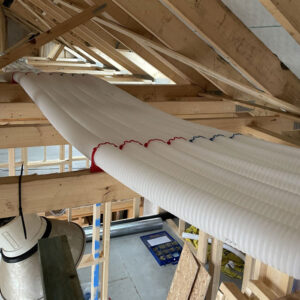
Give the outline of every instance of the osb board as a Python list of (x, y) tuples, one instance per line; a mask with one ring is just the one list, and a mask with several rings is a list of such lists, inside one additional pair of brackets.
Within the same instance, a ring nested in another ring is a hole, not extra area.
[(196, 279), (192, 288), (191, 294), (190, 295), (189, 300), (204, 300), (208, 289), (211, 278), (210, 274), (208, 272), (203, 265), (200, 264), (200, 266), (197, 276), (196, 274)]
[(199, 269), (199, 265), (191, 252), (187, 244), (185, 244), (183, 248), (179, 262), (172, 282), (167, 299), (168, 300), (188, 300), (194, 283), (195, 282), (195, 278)]

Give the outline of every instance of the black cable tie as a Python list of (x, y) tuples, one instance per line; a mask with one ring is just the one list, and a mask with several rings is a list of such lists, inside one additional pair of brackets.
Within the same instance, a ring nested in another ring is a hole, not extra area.
[(27, 239), (27, 234), (24, 218), (22, 207), (21, 187), (23, 172), (23, 163), (21, 167), (21, 172), (19, 178), (19, 186), (18, 184), (19, 191), (18, 189), (19, 193), (19, 216), (21, 217), (23, 229), (25, 239)]

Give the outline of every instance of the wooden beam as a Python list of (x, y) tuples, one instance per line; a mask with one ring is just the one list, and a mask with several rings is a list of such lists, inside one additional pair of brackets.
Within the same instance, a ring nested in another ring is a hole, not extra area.
[[(203, 98), (193, 98), (197, 101), (171, 101), (151, 102), (147, 102), (153, 107), (170, 114), (184, 118), (200, 118), (204, 114), (203, 118), (209, 118), (210, 115), (217, 116), (219, 113), (221, 118), (227, 114), (235, 114), (236, 110), (236, 106), (230, 102), (220, 101), (210, 101), (200, 100)], [(0, 123), (16, 124), (21, 122), (27, 124), (36, 123), (40, 120), (43, 123), (48, 120), (46, 118), (39, 109), (38, 106), (33, 103), (0, 103)]]
[[(24, 214), (36, 213), (41, 212), (69, 207), (75, 207), (125, 199), (130, 199), (138, 196), (137, 194), (107, 174), (105, 173), (91, 173), (87, 169), (82, 171), (69, 172), (44, 175), (32, 175), (24, 176), (22, 182), (22, 204)], [(0, 177), (0, 218), (19, 215), (18, 206), (18, 176)]]
[(300, 22), (299, 18), (300, 10), (300, 4), (298, 0), (259, 0), (261, 3), (273, 16), (290, 34), (300, 45)]
[(223, 246), (223, 242), (214, 238), (212, 239), (211, 250), (211, 256), (209, 262), (209, 273), (211, 276), (211, 281), (208, 290), (206, 299), (211, 300), (215, 300), (216, 298), (219, 287), (220, 281), (221, 268), (222, 262)]
[(245, 134), (252, 135), (255, 137), (270, 141), (276, 143), (284, 144), (284, 145), (300, 147), (300, 140), (293, 137), (289, 137), (289, 136), (283, 134), (279, 134), (275, 132), (259, 127), (254, 124), (253, 125), (249, 125), (243, 128), (242, 128), (241, 132)]
[(90, 19), (101, 10), (106, 6), (103, 5), (95, 5), (85, 10), (81, 13), (59, 24), (46, 32), (31, 37), (25, 42), (17, 48), (16, 48), (11, 51), (0, 57), (0, 69), (20, 58), (24, 56), (28, 55), (33, 51), (38, 49), (45, 44), (51, 41)]
[[(277, 97), (282, 98), (292, 103), (299, 100), (300, 84), (300, 80), (289, 70), (284, 69), (281, 63), (277, 56), (272, 53), (226, 6), (221, 1), (215, 0), (204, 0), (200, 1), (194, 0), (188, 0), (184, 1), (178, 0), (159, 0), (192, 31), (200, 37), (204, 39), (226, 59), (232, 65), (242, 73), (248, 80), (261, 89), (268, 92)], [(299, 19), (300, 9), (300, 4), (298, 0), (291, 1), (281, 0), (261, 0), (262, 3), (275, 3), (279, 6), (285, 6), (285, 9), (295, 16), (293, 18), (298, 24), (298, 28), (300, 31), (300, 23)], [(300, 34), (298, 30), (299, 38)]]
[(235, 80), (223, 75), (223, 72), (217, 72), (196, 60), (190, 58), (170, 49), (143, 37), (112, 22), (104, 20), (105, 19), (96, 18), (97, 21), (106, 26), (113, 29), (123, 33), (136, 40), (147, 45), (152, 48), (173, 58), (198, 70), (199, 72), (217, 80), (227, 84), (244, 93), (259, 100), (266, 102), (284, 109), (295, 113), (300, 114), (300, 104), (294, 105), (277, 98), (267, 93), (263, 92), (240, 81)]
[(6, 24), (6, 18), (2, 7), (0, 5), (0, 53), (5, 51), (6, 49), (7, 29)]
[(51, 51), (48, 56), (48, 58), (54, 61), (56, 61), (60, 54), (61, 54), (65, 47), (63, 44), (56, 44)]
[[(0, 126), (0, 149), (24, 147), (44, 146), (53, 145), (60, 145), (68, 143), (54, 128), (51, 124), (26, 124), (24, 125), (6, 125)], [(279, 118), (273, 117), (253, 117), (250, 115), (242, 116), (235, 117), (200, 119), (196, 117), (196, 119), (189, 119), (189, 121), (200, 124), (234, 132), (240, 132), (244, 133), (246, 126), (250, 126), (256, 122), (272, 120), (275, 122)]]
[(56, 299), (61, 300), (66, 299), (83, 300), (84, 298), (74, 263), (71, 250), (66, 235), (63, 235), (39, 240), (38, 244), (41, 267), (41, 271), (43, 282), (43, 287), (45, 299), (52, 300)]
[(278, 299), (278, 295), (275, 293), (267, 286), (261, 281), (257, 280), (252, 280), (248, 283), (248, 287), (253, 293), (255, 295), (261, 300), (273, 300)]
[[(202, 88), (196, 85), (130, 85), (122, 84), (117, 86), (133, 96), (138, 98), (145, 102), (166, 101), (174, 101), (178, 100), (183, 97), (198, 97), (198, 94), (202, 92)], [(10, 83), (0, 82), (0, 103), (21, 102), (27, 102), (32, 103), (32, 101), (20, 85)]]
[(238, 288), (233, 282), (222, 282), (220, 286), (220, 289), (223, 294), (224, 295), (226, 300), (246, 300), (248, 299)]
[(67, 141), (50, 125), (46, 124), (44, 125), (8, 125), (0, 126), (0, 148), (9, 148), (30, 147), (37, 146), (60, 145), (67, 144)]

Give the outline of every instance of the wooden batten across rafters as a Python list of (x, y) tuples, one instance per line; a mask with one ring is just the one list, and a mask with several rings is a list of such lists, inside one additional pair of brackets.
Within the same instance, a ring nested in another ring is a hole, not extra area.
[(15, 48), (11, 51), (6, 53), (0, 57), (0, 69), (20, 58), (27, 55), (30, 55), (34, 49), (38, 49), (42, 46), (76, 27), (81, 24), (85, 22), (97, 14), (100, 10), (104, 9), (105, 5), (94, 5), (96, 6), (90, 7), (74, 17), (70, 18), (63, 22), (52, 28), (46, 32), (32, 36), (21, 45), (17, 48)]

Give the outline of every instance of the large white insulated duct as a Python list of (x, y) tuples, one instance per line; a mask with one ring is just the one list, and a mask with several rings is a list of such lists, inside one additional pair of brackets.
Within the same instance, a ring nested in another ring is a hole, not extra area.
[(300, 278), (300, 184), (300, 154), (298, 149), (266, 142), (252, 138), (184, 121), (155, 109), (116, 87), (104, 81), (88, 75), (15, 73), (12, 78), (21, 85), (53, 125), (65, 138), (106, 172), (151, 201), (220, 240), (296, 278)]
[(24, 234), (21, 217), (16, 217), (5, 222), (0, 222), (0, 246), (1, 250), (0, 271), (0, 292), (3, 298), (7, 300), (24, 300), (43, 299), (43, 293), (40, 261), (39, 263), (38, 247), (37, 243), (39, 239), (61, 235), (67, 236), (74, 262), (77, 266), (81, 258), (84, 250), (85, 242), (85, 238), (84, 233), (81, 227), (74, 223), (70, 223), (65, 221), (53, 220), (40, 217), (34, 214), (24, 216), (24, 221), (26, 229), (26, 239)]

